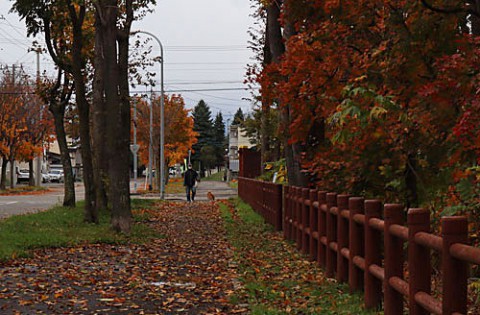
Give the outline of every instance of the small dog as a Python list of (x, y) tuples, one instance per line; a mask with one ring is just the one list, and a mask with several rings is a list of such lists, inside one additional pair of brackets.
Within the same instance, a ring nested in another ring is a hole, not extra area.
[(208, 200), (213, 201), (215, 200), (215, 196), (209, 191), (207, 194)]

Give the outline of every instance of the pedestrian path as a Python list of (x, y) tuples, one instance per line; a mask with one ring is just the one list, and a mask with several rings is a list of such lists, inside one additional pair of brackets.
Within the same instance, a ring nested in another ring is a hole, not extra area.
[(146, 244), (103, 244), (89, 245), (67, 248), (37, 250), (32, 259), (18, 259), (0, 264), (0, 306), (1, 314), (189, 314), (246, 314), (246, 309), (231, 302), (230, 298), (236, 291), (237, 267), (233, 260), (233, 254), (225, 235), (224, 227), (217, 205), (207, 202), (198, 202), (191, 204), (184, 202), (165, 202), (159, 204), (158, 209), (148, 210), (143, 214), (149, 224), (160, 236), (153, 239)]
[[(195, 199), (197, 201), (202, 201), (209, 200), (206, 193), (210, 192), (214, 195), (216, 200), (228, 199), (237, 196), (237, 189), (229, 186), (228, 183), (219, 181), (201, 181), (198, 185), (197, 189), (197, 193)], [(171, 194), (166, 194), (165, 199), (168, 200), (186, 200), (186, 193), (182, 192), (181, 193)]]

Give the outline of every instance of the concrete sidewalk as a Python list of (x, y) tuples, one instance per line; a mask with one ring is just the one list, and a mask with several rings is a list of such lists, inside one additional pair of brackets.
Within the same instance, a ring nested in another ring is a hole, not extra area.
[[(214, 195), (216, 200), (223, 199), (228, 199), (237, 196), (237, 188), (231, 188), (226, 182), (214, 181), (201, 181), (197, 188), (197, 193), (195, 199), (197, 201), (204, 201), (208, 200), (207, 193), (210, 192)], [(174, 194), (166, 194), (165, 199), (168, 200), (173, 200), (186, 201), (186, 192)]]

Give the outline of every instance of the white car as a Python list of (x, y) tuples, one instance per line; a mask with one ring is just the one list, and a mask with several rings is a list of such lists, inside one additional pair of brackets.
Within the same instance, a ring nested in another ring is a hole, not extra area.
[(60, 183), (64, 181), (64, 174), (63, 170), (59, 169), (53, 169), (48, 173), (51, 182), (56, 182)]
[[(17, 183), (26, 182), (28, 182), (30, 177), (29, 176), (29, 170), (27, 169), (19, 169), (17, 173)], [(43, 173), (42, 174), (42, 183), (45, 183), (50, 182), (50, 178), (49, 174)], [(35, 175), (33, 175), (33, 178), (35, 178)]]
[(29, 170), (27, 169), (19, 169), (17, 172), (17, 183), (24, 182), (28, 182), (29, 180)]

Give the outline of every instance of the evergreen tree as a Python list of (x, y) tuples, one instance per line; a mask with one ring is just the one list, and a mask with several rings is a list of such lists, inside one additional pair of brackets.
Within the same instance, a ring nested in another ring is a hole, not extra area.
[(223, 165), (224, 163), (224, 157), (226, 146), (225, 127), (225, 123), (224, 123), (222, 114), (220, 112), (215, 116), (214, 126), (215, 148), (215, 153), (216, 159), (215, 163), (217, 167)]
[(245, 117), (243, 112), (241, 108), (239, 108), (235, 114), (233, 120), (232, 125), (242, 125), (245, 120)]
[[(209, 146), (214, 147), (215, 145), (213, 127), (210, 108), (203, 100), (200, 100), (198, 104), (194, 108), (192, 113), (194, 121), (194, 131), (198, 133), (198, 141), (193, 147), (192, 162), (197, 163), (202, 160), (206, 160), (211, 161), (210, 157), (201, 157), (202, 153), (202, 148)], [(211, 152), (211, 150), (204, 150), (203, 149), (204, 153)], [(202, 165), (202, 172), (205, 168), (205, 165)], [(198, 163), (194, 166), (198, 167)]]

